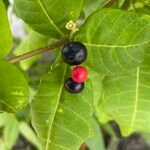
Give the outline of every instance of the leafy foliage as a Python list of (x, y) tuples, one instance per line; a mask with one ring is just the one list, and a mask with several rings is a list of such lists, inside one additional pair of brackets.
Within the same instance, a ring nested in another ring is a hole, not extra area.
[(76, 37), (76, 40), (83, 42), (87, 47), (89, 51), (89, 58), (87, 62), (88, 66), (89, 66), (96, 71), (105, 74), (110, 74), (108, 75), (117, 74), (123, 72), (125, 73), (130, 72), (135, 69), (142, 62), (143, 58), (144, 50), (149, 48), (150, 34), (149, 25), (150, 27), (150, 18), (146, 16), (138, 16), (131, 12), (109, 9), (105, 9), (98, 11), (94, 12), (86, 21), (85, 23), (80, 29)]
[(150, 0), (137, 0), (140, 2), (146, 5), (149, 5), (150, 7)]
[(83, 0), (71, 0), (73, 1), (67, 0), (56, 0), (55, 2), (52, 0), (44, 0), (46, 1), (40, 0), (32, 0), (28, 1), (20, 0), (15, 0), (15, 8), (18, 15), (30, 26), (36, 31), (37, 31), (42, 34), (50, 37), (58, 39), (63, 37), (67, 35), (65, 34), (68, 34), (68, 30), (65, 27), (66, 24), (71, 20), (76, 21), (80, 14), (80, 12), (82, 8)]
[(16, 143), (17, 139), (18, 139), (20, 134), (24, 136), (28, 141), (29, 139), (31, 143), (32, 142), (36, 147), (40, 149), (40, 145), (36, 135), (35, 133), (27, 123), (23, 122), (24, 121), (19, 122), (14, 114), (6, 113), (0, 113), (0, 128), (2, 128), (4, 129), (2, 133), (0, 134), (4, 137), (3, 138), (0, 144), (0, 149), (3, 150), (13, 149), (13, 148)]
[(2, 0), (6, 7), (6, 9), (9, 5), (9, 0)]
[(93, 91), (94, 97), (94, 106), (96, 107), (98, 104), (102, 94), (102, 88), (103, 90), (102, 85), (102, 79), (105, 77), (103, 75), (89, 68), (88, 67), (89, 77), (92, 82)]
[(104, 150), (104, 143), (101, 130), (100, 131), (100, 127), (95, 118), (94, 117), (92, 123), (93, 133), (94, 133), (92, 137), (88, 139), (88, 141), (86, 143), (88, 147), (92, 150)]
[(25, 107), (28, 102), (28, 85), (24, 75), (23, 75), (21, 71), (11, 64), (8, 64), (10, 63), (4, 61), (0, 61), (0, 70), (1, 74), (0, 83), (0, 111), (13, 112), (15, 113), (16, 112), (20, 110)]
[(150, 118), (150, 109), (149, 111), (150, 103), (150, 96), (149, 92), (150, 78), (150, 55), (147, 54), (142, 65), (140, 67), (139, 66), (135, 72), (128, 76), (114, 76), (106, 77), (104, 81), (104, 91), (102, 99), (100, 104), (100, 108), (104, 112), (109, 115), (115, 120), (118, 122), (121, 128), (124, 135), (127, 135), (133, 132), (138, 131), (145, 131), (145, 129), (148, 133), (150, 130), (149, 124)]
[(1, 150), (5, 150), (10, 149), (13, 147), (16, 142), (19, 135), (19, 124), (16, 119), (14, 115), (12, 114), (3, 113), (3, 115), (1, 112), (0, 117), (1, 124), (0, 127), (3, 127), (4, 129), (3, 134), (3, 138), (4, 136), (2, 144), (0, 143), (1, 146), (0, 147)]
[(125, 0), (119, 0), (119, 8), (121, 8), (125, 2)]
[(2, 58), (8, 53), (12, 46), (12, 37), (9, 26), (7, 15), (6, 11), (5, 6), (2, 1), (3, 0), (0, 0), (0, 30), (1, 28), (0, 33), (0, 58)]
[(21, 133), (24, 137), (38, 148), (41, 149), (41, 147), (38, 139), (37, 138), (36, 134), (35, 133), (28, 124), (24, 122), (20, 122), (19, 127)]
[(93, 109), (92, 111), (93, 96), (88, 82), (85, 89), (82, 93), (77, 95), (69, 94), (64, 88), (64, 84), (65, 78), (67, 74), (67, 70), (68, 70), (66, 65), (61, 64), (61, 66), (54, 67), (53, 70), (48, 72), (42, 79), (36, 95), (32, 105), (32, 123), (42, 143), (43, 149), (50, 149), (54, 150), (59, 149), (78, 149), (82, 142), (86, 140), (90, 136), (92, 135), (91, 130), (90, 124), (91, 124), (92, 115)]
[(101, 9), (104, 5), (105, 7), (105, 3), (106, 4), (110, 1), (108, 0), (99, 0), (101, 1), (95, 0), (85, 0), (84, 3), (84, 11), (85, 17), (87, 17), (92, 13), (98, 9)]
[[(30, 29), (28, 34), (29, 34), (27, 38), (25, 40), (21, 41), (21, 42), (15, 51), (15, 53), (14, 53), (16, 56), (28, 52), (32, 50), (34, 50), (40, 47), (42, 47), (48, 44), (48, 40), (50, 39)], [(42, 56), (38, 56), (36, 57), (30, 58), (27, 60), (23, 60), (25, 61), (20, 62), (20, 65), (23, 70), (27, 70), (33, 63), (36, 60), (40, 57)]]
[[(43, 55), (34, 57), (19, 63), (21, 71), (15, 66), (3, 60), (10, 50), (12, 46), (12, 37), (4, 4), (0, 1), (0, 72), (1, 76), (0, 83), (0, 112), (0, 127), (4, 128), (3, 139), (0, 139), (0, 149), (11, 149), (20, 133), (35, 145), (38, 149), (45, 150), (77, 150), (84, 141), (91, 150), (104, 149), (101, 130), (99, 129), (101, 123), (105, 123), (111, 120), (115, 120), (119, 125), (123, 134), (126, 135), (136, 131), (150, 134), (150, 129), (149, 125), (150, 121), (150, 95), (149, 93), (150, 83), (150, 7), (149, 0), (139, 0), (135, 2), (128, 0), (109, 1), (109, 0), (51, 0), (14, 0), (14, 6), (18, 16), (33, 29), (29, 31), (27, 38), (14, 48), (17, 56), (35, 49), (54, 43), (59, 40), (75, 40), (85, 44), (88, 51), (88, 58), (85, 64), (89, 71), (89, 78), (85, 85), (85, 89), (81, 93), (76, 95), (68, 93), (64, 87), (65, 80), (70, 76), (72, 68), (62, 62), (60, 55), (60, 50), (56, 43), (57, 52), (55, 51), (56, 60), (47, 73), (47, 66), (53, 61), (45, 62)], [(30, 127), (27, 120), (32, 118), (32, 124), (37, 134), (37, 136)], [(71, 32), (65, 27), (68, 22), (73, 26)], [(39, 57), (42, 58), (42, 65), (36, 63)], [(28, 116), (30, 111), (30, 101), (32, 110), (31, 117), (25, 117), (24, 115)], [(17, 117), (27, 121), (27, 123), (17, 121)], [(18, 113), (17, 115), (5, 114), (4, 112)], [(28, 107), (22, 112), (19, 111), (24, 108), (28, 102)], [(42, 78), (37, 90), (36, 88), (39, 81), (39, 78)], [(102, 129), (109, 130), (106, 124)], [(24, 72), (29, 80), (25, 79)], [(119, 8), (125, 10), (113, 9), (111, 8)], [(83, 25), (79, 26), (81, 20)], [(104, 7), (111, 7), (105, 10)], [(49, 57), (48, 53), (44, 53), (48, 57)], [(28, 90), (30, 87), (30, 97)], [(75, 33), (78, 27), (79, 31)], [(45, 72), (45, 76), (41, 77)], [(77, 28), (75, 24), (77, 21)]]

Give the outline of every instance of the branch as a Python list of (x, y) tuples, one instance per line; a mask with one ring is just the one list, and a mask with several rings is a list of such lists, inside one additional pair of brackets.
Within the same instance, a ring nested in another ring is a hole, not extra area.
[(116, 1), (117, 0), (110, 0), (102, 7), (104, 8), (108, 8), (112, 6)]
[(9, 60), (10, 63), (16, 63), (31, 57), (34, 56), (35, 56), (42, 53), (49, 51), (62, 46), (67, 42), (67, 40), (63, 40), (61, 41), (60, 41), (51, 45), (50, 45), (43, 47), (37, 49), (26, 53), (15, 57)]

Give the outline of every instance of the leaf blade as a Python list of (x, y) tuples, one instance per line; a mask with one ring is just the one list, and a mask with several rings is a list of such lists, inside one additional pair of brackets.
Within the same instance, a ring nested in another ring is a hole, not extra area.
[(92, 0), (86, 0), (84, 3), (84, 9), (85, 17), (87, 18), (90, 14), (98, 9), (101, 9), (104, 5), (105, 7), (105, 3), (106, 4), (110, 1), (108, 0), (104, 0), (98, 1), (96, 0), (92, 1), (94, 0), (90, 1)]
[(19, 127), (21, 134), (29, 141), (33, 144), (40, 150), (40, 146), (39, 141), (37, 138), (36, 134), (35, 133), (29, 125), (25, 122), (20, 122)]
[(94, 117), (93, 118), (92, 126), (94, 135), (86, 141), (87, 146), (92, 150), (99, 150), (97, 149), (101, 150), (104, 150), (105, 148), (103, 139), (102, 134), (102, 130), (101, 132), (100, 126)]
[(2, 58), (8, 53), (12, 46), (12, 44), (13, 42), (11, 33), (8, 20), (7, 16), (7, 12), (6, 11), (5, 6), (1, 0), (0, 2), (0, 15), (1, 13), (0, 18), (0, 30), (1, 28), (0, 33), (0, 58)]
[[(32, 123), (37, 133), (39, 138), (40, 138), (44, 149), (78, 149), (81, 143), (87, 138), (91, 135), (90, 123), (92, 114), (92, 93), (88, 91), (90, 89), (86, 88), (85, 92), (82, 93), (78, 95), (73, 95), (67, 92), (64, 88), (64, 84), (66, 72), (65, 67), (67, 70), (66, 65), (61, 66), (55, 68), (55, 69), (43, 78), (40, 86), (39, 87), (38, 93), (33, 102), (32, 107), (33, 116), (32, 119)], [(43, 95), (42, 88), (46, 87), (47, 89)], [(89, 92), (89, 96), (87, 96), (86, 95), (87, 99), (86, 101), (84, 97), (86, 93), (87, 95), (87, 91)], [(46, 110), (49, 110), (48, 114), (46, 116)], [(79, 128), (82, 130), (78, 131), (78, 129)], [(44, 100), (45, 104), (42, 103)], [(83, 108), (83, 103), (84, 105), (85, 108)], [(45, 114), (40, 114), (43, 112)], [(78, 125), (75, 123), (78, 122)]]
[(0, 109), (1, 111), (12, 112), (16, 112), (20, 110), (25, 107), (28, 102), (28, 85), (26, 80), (24, 76), (21, 71), (11, 64), (8, 64), (10, 63), (4, 61), (0, 61), (0, 70), (1, 74), (0, 85), (1, 86), (0, 93)]
[(122, 77), (115, 76), (107, 77), (104, 81), (104, 91), (103, 95), (99, 109), (102, 109), (105, 113), (109, 115), (118, 122), (124, 135), (129, 135), (130, 133), (139, 131), (144, 132), (150, 132), (150, 127), (146, 124), (149, 124), (150, 112), (149, 114), (150, 96), (149, 91), (150, 79), (149, 75), (150, 69), (149, 65), (150, 63), (149, 59), (150, 57), (147, 55), (144, 60), (144, 62), (135, 72), (128, 76), (120, 76)]
[[(67, 0), (68, 1), (58, 0), (60, 1), (56, 0), (55, 2), (52, 0), (42, 1), (44, 0), (39, 0), (33, 1), (35, 0), (29, 1), (19, 0), (15, 0), (15, 8), (17, 12), (17, 13), (28, 25), (32, 27), (32, 29), (40, 33), (53, 38), (59, 39), (65, 36), (70, 32), (65, 28), (65, 26), (70, 20), (76, 21), (80, 14), (80, 12), (82, 8), (83, 0), (75, 0), (71, 1)], [(39, 19), (34, 19), (34, 18), (38, 18)], [(56, 9), (58, 10), (60, 11), (56, 11)]]
[(104, 74), (111, 74), (127, 73), (131, 72), (136, 69), (142, 61), (144, 54), (144, 50), (149, 48), (149, 32), (150, 32), (149, 28), (150, 24), (148, 16), (138, 16), (131, 12), (127, 12), (119, 10), (111, 9), (105, 9), (103, 10), (99, 10), (95, 12), (91, 15), (89, 17), (76, 36), (76, 40), (83, 42), (89, 50), (89, 58), (87, 61), (87, 65), (96, 71), (100, 72)]

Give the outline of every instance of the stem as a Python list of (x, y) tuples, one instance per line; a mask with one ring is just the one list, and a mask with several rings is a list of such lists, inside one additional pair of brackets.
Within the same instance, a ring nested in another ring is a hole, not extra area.
[(43, 47), (37, 49), (26, 53), (15, 57), (9, 60), (10, 63), (16, 63), (31, 57), (34, 56), (35, 56), (42, 53), (49, 51), (62, 46), (67, 42), (67, 40), (63, 40), (61, 41), (60, 41), (51, 45), (50, 45)]
[(80, 148), (80, 150), (86, 150), (87, 148), (85, 143), (83, 143)]
[(108, 8), (112, 6), (116, 1), (117, 0), (110, 0), (102, 7), (104, 8)]
[(134, 6), (135, 1), (133, 0), (131, 0), (131, 5), (133, 10), (135, 10), (135, 4)]

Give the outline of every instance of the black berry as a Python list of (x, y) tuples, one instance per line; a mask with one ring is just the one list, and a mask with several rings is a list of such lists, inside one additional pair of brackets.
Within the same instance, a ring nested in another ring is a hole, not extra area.
[(86, 48), (82, 43), (73, 41), (74, 42), (69, 42), (66, 44), (64, 46), (61, 52), (62, 58), (63, 58), (65, 62), (71, 65), (79, 65), (81, 64), (86, 60), (87, 56), (87, 50)]
[(72, 78), (69, 78), (65, 83), (66, 90), (71, 93), (76, 94), (81, 92), (84, 88), (84, 83), (78, 83), (72, 80)]

